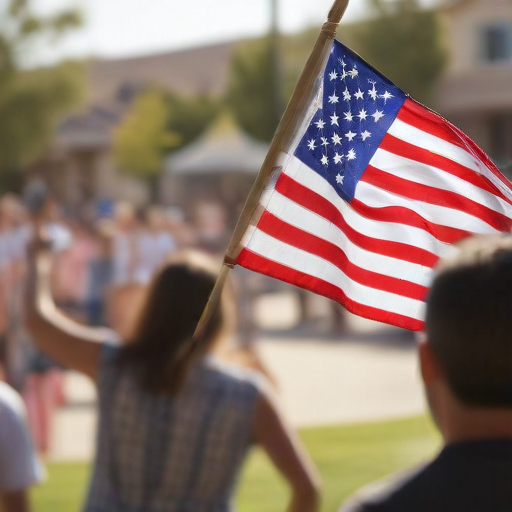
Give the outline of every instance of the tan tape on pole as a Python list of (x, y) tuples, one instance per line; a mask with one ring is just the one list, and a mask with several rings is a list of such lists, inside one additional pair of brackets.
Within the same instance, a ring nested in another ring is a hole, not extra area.
[(318, 77), (323, 68), (328, 57), (332, 41), (335, 37), (337, 28), (349, 4), (349, 0), (335, 0), (312, 51), (298, 80), (287, 107), (282, 117), (267, 154), (240, 216), (225, 255), (224, 263), (214, 288), (194, 334), (194, 340), (199, 339), (211, 316), (212, 311), (220, 299), (221, 293), (230, 269), (234, 266), (237, 257), (241, 249), (240, 242), (250, 223), (257, 215), (260, 196), (270, 177), (274, 168), (274, 164), (279, 153), (288, 146), (295, 136), (296, 128), (303, 117), (315, 91), (315, 85)]

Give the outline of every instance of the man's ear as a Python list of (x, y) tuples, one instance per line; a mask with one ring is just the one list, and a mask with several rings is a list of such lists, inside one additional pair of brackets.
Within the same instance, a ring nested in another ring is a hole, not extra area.
[(440, 370), (438, 360), (426, 335), (425, 335), (418, 338), (418, 350), (420, 367), (422, 378), (426, 387), (428, 387), (438, 379), (440, 375)]

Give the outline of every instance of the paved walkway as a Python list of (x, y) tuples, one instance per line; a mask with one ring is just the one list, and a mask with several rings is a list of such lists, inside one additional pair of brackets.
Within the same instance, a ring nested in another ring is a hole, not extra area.
[[(349, 315), (346, 335), (332, 336), (320, 327), (304, 327), (293, 330), (282, 330), (296, 323), (296, 310), (292, 295), (277, 294), (266, 298), (255, 309), (264, 333), (258, 340), (257, 347), (264, 362), (276, 379), (284, 410), (294, 425), (306, 426), (369, 421), (419, 414), (426, 409), (418, 374), (414, 344), (409, 333)], [(66, 376), (66, 391), (71, 403), (59, 411), (56, 418), (51, 458), (55, 460), (89, 460), (93, 454), (95, 421), (94, 388), (86, 378), (71, 372)]]

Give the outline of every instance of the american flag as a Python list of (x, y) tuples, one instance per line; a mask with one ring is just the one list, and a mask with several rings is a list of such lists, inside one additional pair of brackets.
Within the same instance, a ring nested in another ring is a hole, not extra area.
[(462, 132), (440, 116), (413, 100), (349, 49), (335, 40), (314, 98), (291, 146), (280, 153), (252, 220), (241, 242), (242, 248), (236, 260), (237, 264), (323, 295), (340, 303), (350, 311), (364, 317), (413, 330), (422, 329), (425, 298), (434, 265), (452, 243), (472, 233), (510, 233), (512, 225), (512, 186), (481, 149)]

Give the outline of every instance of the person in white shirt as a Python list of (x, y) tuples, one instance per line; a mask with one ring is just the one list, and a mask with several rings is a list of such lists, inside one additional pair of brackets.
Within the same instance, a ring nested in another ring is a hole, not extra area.
[(16, 391), (4, 382), (0, 382), (0, 511), (5, 512), (29, 512), (31, 509), (27, 490), (33, 485), (41, 481), (44, 477), (44, 472), (35, 452), (26, 418), (26, 413), (22, 399)]
[(157, 206), (151, 206), (145, 213), (145, 222), (137, 236), (136, 246), (137, 252), (137, 265), (135, 271), (135, 279), (137, 283), (144, 284), (148, 284), (155, 273), (166, 259), (176, 248), (176, 243), (173, 237), (164, 229), (165, 219), (164, 214), (161, 208)]

